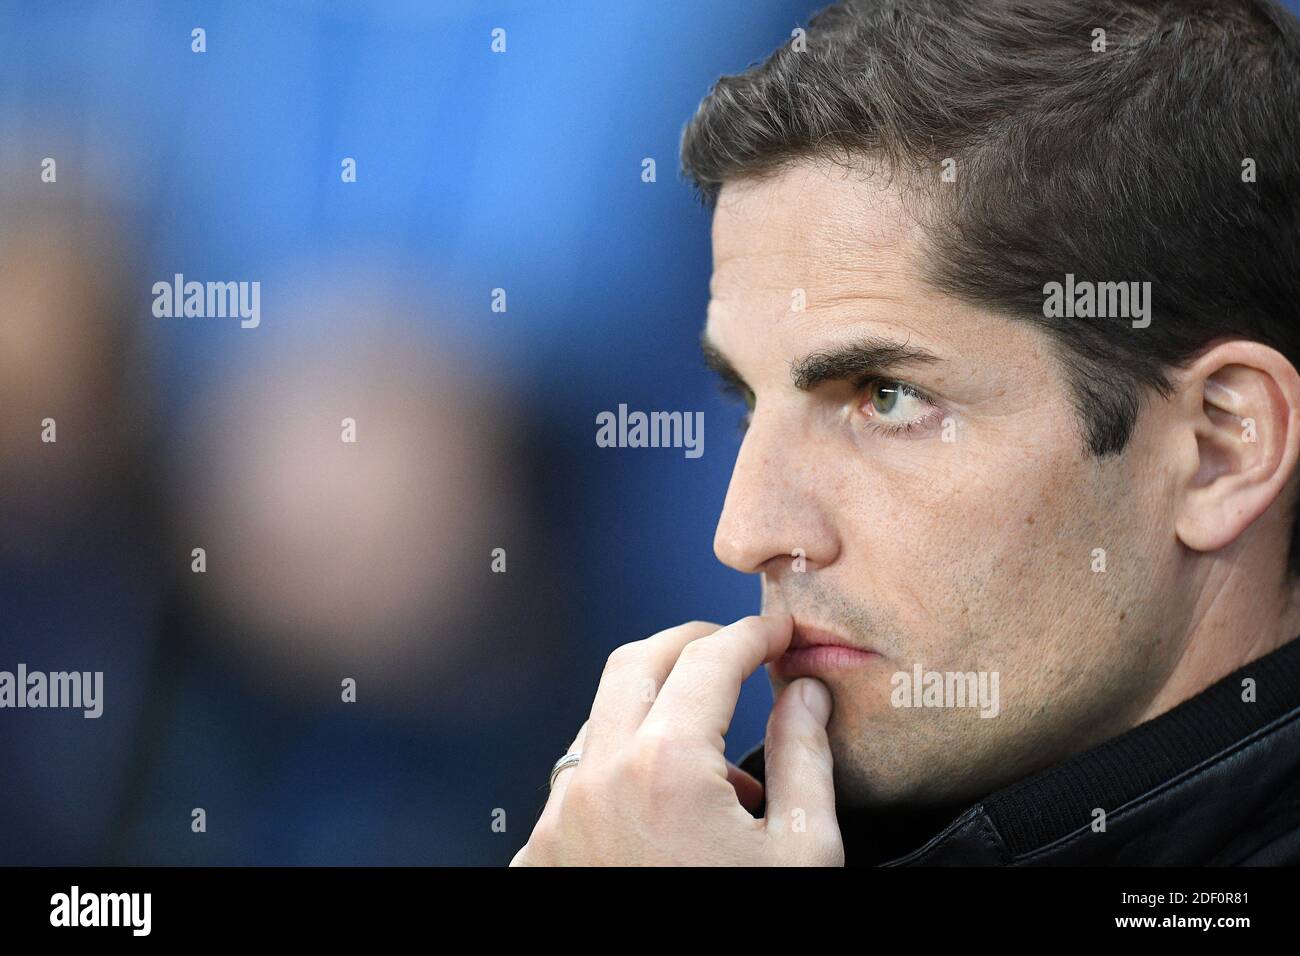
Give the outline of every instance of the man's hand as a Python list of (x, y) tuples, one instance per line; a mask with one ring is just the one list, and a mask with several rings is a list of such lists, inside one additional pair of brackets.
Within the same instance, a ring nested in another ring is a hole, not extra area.
[(725, 627), (695, 621), (618, 648), (608, 659), (590, 714), (569, 750), (583, 754), (577, 767), (561, 771), (529, 840), (510, 865), (843, 865), (843, 847), (835, 812), (831, 754), (825, 728), (832, 708), (829, 692), (821, 682), (807, 677), (794, 681), (779, 695), (769, 719), (765, 741), (766, 817), (756, 820), (745, 807), (758, 808), (763, 795), (763, 785), (725, 759), (724, 740), (744, 678), (785, 651), (792, 635), (790, 617), (751, 616)]

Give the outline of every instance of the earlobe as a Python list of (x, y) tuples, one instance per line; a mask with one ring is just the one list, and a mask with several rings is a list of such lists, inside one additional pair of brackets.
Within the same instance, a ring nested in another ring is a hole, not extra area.
[(1300, 449), (1300, 377), (1285, 356), (1259, 343), (1235, 341), (1215, 346), (1186, 370), (1180, 389), (1186, 396), (1197, 455), (1195, 471), (1187, 475), (1181, 494), (1176, 529), (1179, 540), (1194, 551), (1213, 552), (1233, 543), (1280, 499), (1289, 486)]

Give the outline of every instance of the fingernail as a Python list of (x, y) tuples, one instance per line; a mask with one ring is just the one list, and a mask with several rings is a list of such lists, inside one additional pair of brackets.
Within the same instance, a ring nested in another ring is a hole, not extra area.
[(820, 723), (825, 724), (829, 719), (832, 707), (832, 699), (829, 691), (822, 682), (813, 678), (802, 678), (800, 690), (801, 697), (806, 707)]

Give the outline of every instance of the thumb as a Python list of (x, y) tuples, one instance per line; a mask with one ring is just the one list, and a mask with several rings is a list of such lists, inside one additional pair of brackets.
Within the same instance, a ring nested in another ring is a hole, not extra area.
[(769, 838), (773, 839), (784, 862), (840, 865), (843, 861), (843, 844), (836, 816), (832, 756), (826, 729), (832, 710), (832, 698), (824, 683), (812, 678), (799, 678), (788, 685), (776, 701), (768, 723), (765, 743), (766, 819)]

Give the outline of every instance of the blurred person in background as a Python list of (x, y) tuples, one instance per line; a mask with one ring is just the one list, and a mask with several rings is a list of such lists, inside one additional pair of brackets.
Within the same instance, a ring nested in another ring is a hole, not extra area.
[[(5, 784), (0, 790), (0, 863), (102, 862), (132, 741), (139, 732), (149, 657), (153, 653), (164, 586), (160, 549), (163, 539), (149, 383), (133, 324), (127, 278), (138, 250), (133, 214), (84, 184), (75, 196), (40, 202), (11, 190), (0, 195), (0, 499), (0, 669), (13, 672), (19, 663), (38, 671), (102, 672), (109, 699), (96, 719), (39, 710), (5, 709), (0, 748)], [(12, 168), (5, 168), (7, 182), (19, 179)]]
[[(530, 633), (529, 622), (566, 620), (563, 593), (543, 560), (527, 420), (501, 407), (489, 375), (462, 344), (415, 336), (412, 307), (371, 289), (335, 288), (296, 304), (326, 322), (330, 314), (353, 317), (356, 333), (301, 350), (262, 354), (248, 367), (235, 368), (195, 402), (179, 469), (169, 483), (176, 532), (169, 553), (187, 562), (148, 712), (149, 735), (136, 764), (116, 852), (130, 862), (341, 864), (491, 863), (506, 849), (493, 823), (525, 825), (533, 806), (524, 775), (529, 748), (554, 736), (549, 688), (561, 679), (569, 651)], [(176, 824), (194, 807), (203, 808), (207, 823), (201, 845)], [(203, 547), (203, 572), (192, 572), (192, 548)]]

